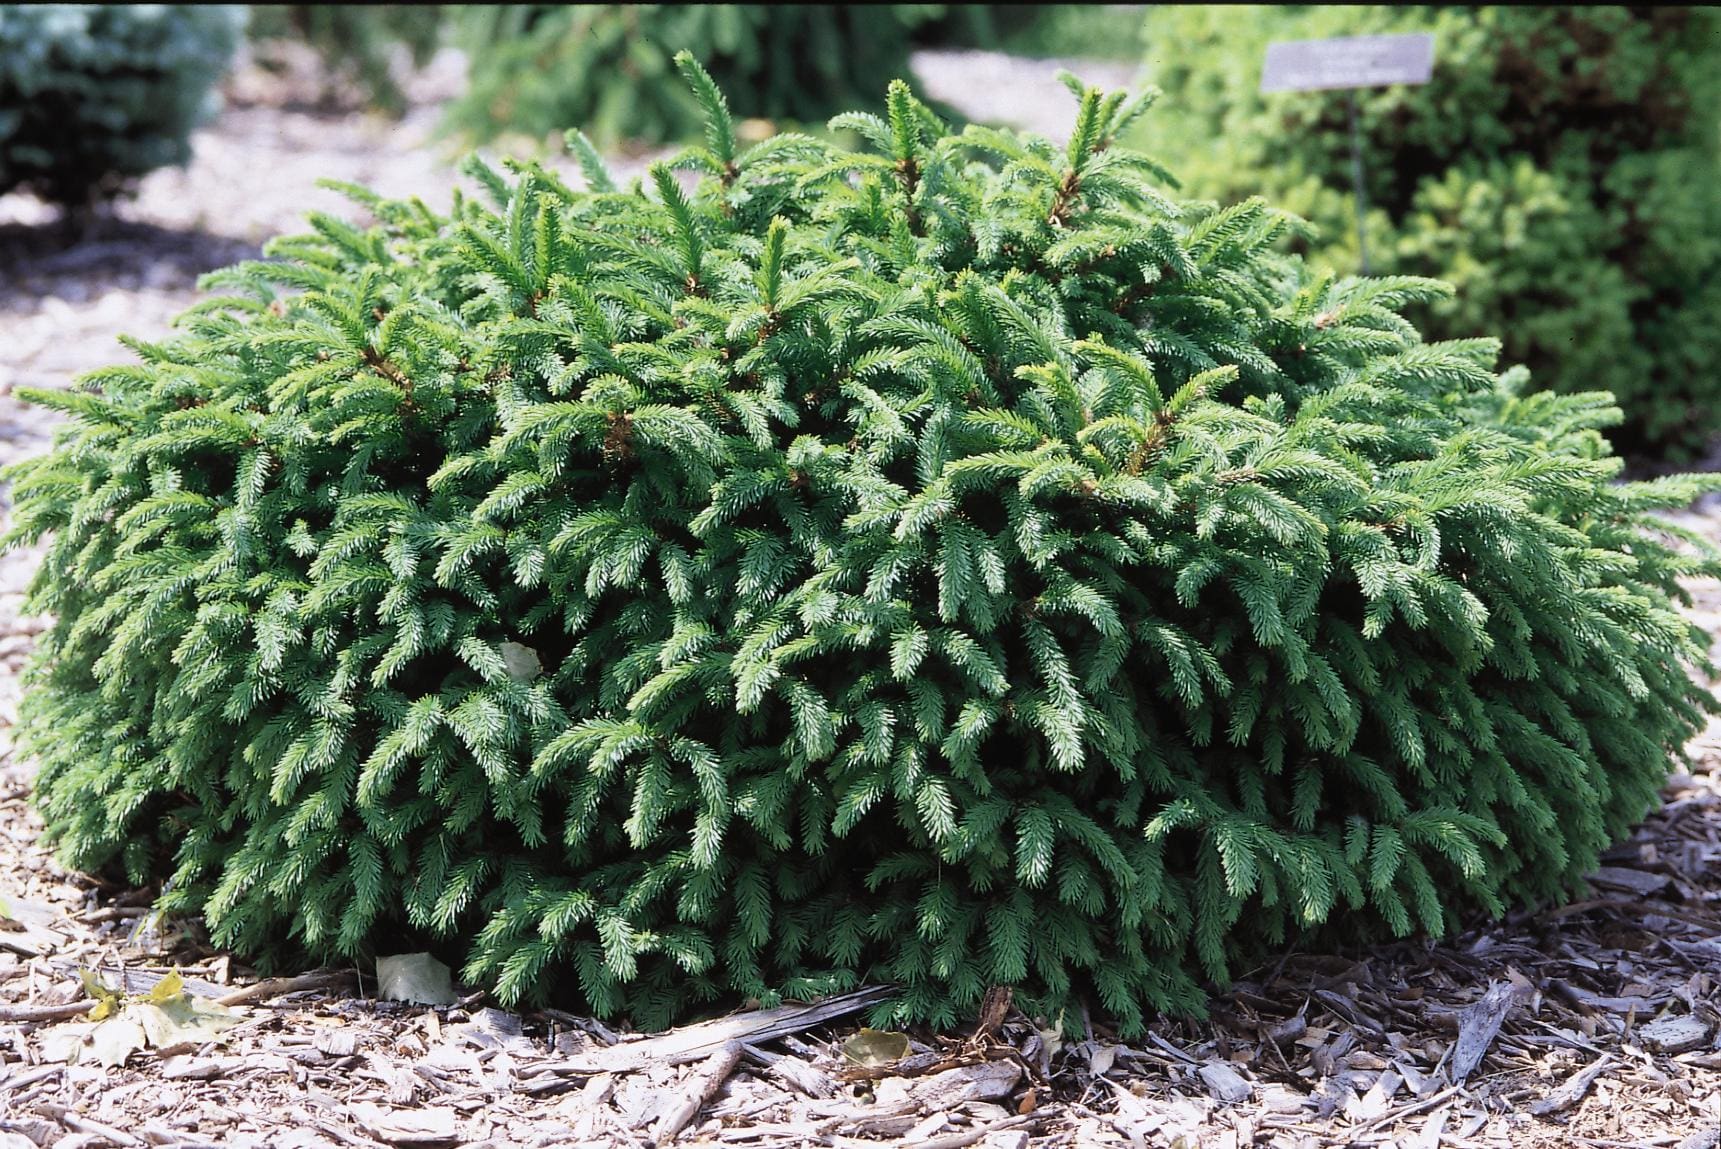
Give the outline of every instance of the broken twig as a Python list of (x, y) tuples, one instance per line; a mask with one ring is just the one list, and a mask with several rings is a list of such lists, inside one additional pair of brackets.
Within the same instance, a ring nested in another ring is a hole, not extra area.
[(329, 988), (356, 979), (356, 973), (351, 970), (316, 971), (292, 977), (270, 978), (239, 989), (216, 998), (217, 1003), (224, 1006), (234, 1006), (308, 990)]
[(678, 1105), (661, 1119), (653, 1135), (654, 1144), (661, 1146), (673, 1141), (721, 1087), (738, 1065), (744, 1050), (741, 1042), (731, 1040), (714, 1053), (695, 1076), (687, 1094)]

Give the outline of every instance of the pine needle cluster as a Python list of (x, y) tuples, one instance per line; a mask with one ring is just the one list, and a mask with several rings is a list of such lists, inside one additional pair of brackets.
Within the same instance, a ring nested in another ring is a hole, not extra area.
[(709, 119), (706, 141), (621, 189), (577, 133), (587, 191), (535, 165), (468, 166), (481, 192), (443, 213), (349, 189), (376, 217), (368, 229), (320, 215), (260, 261), (219, 273), (174, 340), (134, 345), (143, 362), (92, 373), (78, 392), (29, 394), (75, 420), (52, 454), (15, 466), (16, 542), (49, 540), (31, 608), (56, 615), (34, 668), (22, 729), (41, 766), (37, 800), (65, 861), (161, 882), (163, 906), (204, 914), (216, 942), (248, 954), (362, 955), (412, 929), (464, 947), (464, 976), (510, 1003), (561, 993), (600, 1014), (661, 1026), (710, 1001), (812, 995), (879, 978), (899, 987), (887, 1016), (955, 1024), (996, 984), (1048, 1015), (1090, 1001), (1130, 1033), (1154, 1010), (1200, 1010), (1207, 981), (1325, 925), (1364, 937), (1446, 932), (1467, 915), (1563, 896), (1645, 809), (1713, 700), (1692, 680), (1704, 639), (1676, 610), (1679, 576), (1718, 567), (1654, 516), (1704, 489), (1690, 476), (1624, 485), (1600, 429), (1620, 417), (1607, 395), (1525, 394), (1488, 339), (1425, 344), (1397, 309), (1448, 290), (1431, 280), (1313, 277), (1275, 245), (1298, 221), (1255, 200), (1227, 208), (1176, 200), (1156, 163), (1116, 142), (1151, 100), (1083, 88), (1068, 147), (978, 126), (954, 136), (898, 82), (883, 116), (839, 116), (862, 150), (786, 134), (743, 149), (717, 86), (686, 56), (679, 61)]

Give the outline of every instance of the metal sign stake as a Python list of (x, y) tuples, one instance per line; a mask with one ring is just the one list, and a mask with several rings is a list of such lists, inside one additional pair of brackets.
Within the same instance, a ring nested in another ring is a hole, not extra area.
[(1356, 90), (1352, 88), (1346, 90), (1352, 155), (1352, 170), (1355, 200), (1356, 223), (1359, 246), (1361, 275), (1367, 276), (1372, 273), (1368, 252), (1366, 218), (1368, 210), (1361, 135)]
[(1325, 40), (1273, 42), (1268, 45), (1260, 87), (1261, 93), (1343, 89), (1346, 93), (1351, 146), (1351, 159), (1361, 275), (1372, 275), (1366, 235), (1367, 197), (1360, 118), (1356, 92), (1357, 88), (1427, 83), (1431, 77), (1434, 51), (1433, 36), (1426, 34), (1345, 37)]

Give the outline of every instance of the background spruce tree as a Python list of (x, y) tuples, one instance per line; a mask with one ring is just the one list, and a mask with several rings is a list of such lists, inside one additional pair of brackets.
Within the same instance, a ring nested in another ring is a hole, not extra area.
[(891, 77), (906, 74), (911, 43), (920, 31), (984, 30), (985, 9), (933, 4), (829, 5), (707, 4), (511, 5), (463, 7), (457, 21), (457, 39), (471, 59), (468, 92), (449, 109), (450, 125), (482, 140), (511, 130), (542, 138), (577, 124), (601, 145), (679, 143), (698, 137), (704, 120), (698, 103), (677, 76), (671, 57), (685, 49), (702, 58), (740, 116), (813, 123), (851, 106), (875, 103)]
[(443, 30), (447, 22), (447, 6), (432, 4), (402, 5), (380, 4), (252, 4), (248, 35), (268, 67), (267, 46), (270, 41), (299, 40), (316, 50), (326, 70), (321, 100), (336, 103), (342, 85), (355, 85), (370, 107), (397, 117), (406, 111), (406, 98), (394, 74), (393, 57), (402, 52), (419, 69), (429, 63), (441, 43)]
[(367, 228), (332, 219), (209, 281), (222, 291), (183, 317), (183, 333), (67, 392), (30, 392), (74, 420), (52, 453), (14, 467), (15, 543), (48, 540), (30, 608), (51, 613), (22, 716), (23, 743), (41, 762), (37, 801), (66, 862), (163, 882), (160, 906), (204, 914), (216, 942), (255, 956), (362, 954), (411, 930), (460, 944), (468, 977), (512, 1003), (561, 987), (584, 1008), (655, 1027), (712, 1000), (813, 994), (879, 978), (899, 987), (883, 1016), (957, 1023), (995, 983), (1047, 1016), (1092, 1000), (1131, 1034), (1151, 1009), (1199, 1010), (1204, 982), (1323, 926), (1371, 937), (1451, 930), (1465, 915), (1563, 896), (1644, 810), (1713, 700), (1691, 679), (1704, 639), (1676, 610), (1678, 576), (1721, 567), (1653, 514), (1719, 484), (1687, 477), (1624, 485), (1600, 429), (1619, 417), (1608, 396), (1529, 394), (1487, 338), (1425, 344), (1397, 310), (1449, 290), (1422, 278), (1333, 279), (1274, 252), (1297, 221), (1255, 200), (1227, 208), (1170, 199), (1156, 164), (1118, 142), (1150, 101), (1084, 89), (1069, 146), (974, 126), (953, 137), (899, 82), (883, 116), (839, 116), (861, 151), (789, 134), (743, 149), (717, 87), (685, 56), (680, 63), (709, 119), (706, 142), (622, 189), (577, 134), (587, 191), (532, 165), (468, 167), (481, 193), (442, 214), (349, 189), (377, 220)]
[(0, 195), (18, 188), (81, 211), (124, 192), (134, 179), (165, 165), (183, 164), (190, 156), (189, 135), (214, 109), (213, 87), (228, 65), (247, 18), (242, 5), (0, 4)]

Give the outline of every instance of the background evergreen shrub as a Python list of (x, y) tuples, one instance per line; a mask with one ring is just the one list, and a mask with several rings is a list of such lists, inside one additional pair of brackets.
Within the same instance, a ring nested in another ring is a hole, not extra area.
[(212, 110), (212, 88), (225, 69), (245, 23), (246, 10), (240, 5), (144, 5), (0, 4), (0, 194), (21, 188), (47, 199), (79, 207), (118, 194), (134, 177), (189, 159), (189, 132)]
[(1437, 338), (1498, 331), (1508, 360), (1528, 365), (1539, 385), (1565, 391), (1609, 389), (1629, 416), (1621, 444), (1630, 453), (1691, 457), (1721, 429), (1721, 327), (1721, 88), (1721, 12), (1703, 8), (1310, 6), (1154, 6), (1147, 15), (1148, 78), (1166, 90), (1166, 110), (1139, 139), (1177, 171), (1190, 192), (1229, 203), (1259, 193), (1317, 223), (1321, 236), (1303, 248), (1313, 261), (1352, 274), (1358, 265), (1345, 92), (1258, 94), (1261, 64), (1268, 41), (1385, 32), (1433, 32), (1437, 45), (1431, 84), (1358, 91), (1368, 178), (1370, 252), (1375, 272), (1434, 276), (1455, 284), (1457, 294), (1409, 312), (1421, 328)]
[(1140, 60), (1143, 28), (1142, 6), (1107, 4), (991, 4), (975, 6), (969, 27), (958, 31), (955, 38), (973, 47), (991, 49), (1025, 57)]
[(885, 116), (840, 116), (860, 151), (788, 134), (742, 149), (711, 80), (687, 62), (709, 137), (631, 188), (617, 188), (583, 141), (590, 191), (524, 164), (510, 178), (472, 161), (481, 194), (441, 214), (352, 192), (378, 219), (368, 228), (313, 215), (313, 231), (210, 280), (223, 290), (183, 317), (184, 332), (66, 393), (30, 392), (75, 420), (51, 454), (14, 466), (15, 542), (49, 539), (30, 609), (51, 612), (22, 715), (23, 744), (42, 761), (37, 800), (65, 861), (162, 882), (161, 906), (205, 914), (216, 942), (252, 955), (362, 955), (413, 930), (460, 946), (465, 976), (513, 1002), (558, 992), (599, 1013), (662, 1025), (710, 999), (805, 995), (885, 978), (901, 989), (887, 1015), (955, 1023), (996, 983), (1049, 1016), (1088, 999), (1134, 1033), (1149, 1009), (1199, 1010), (1203, 982), (1326, 924), (1360, 937), (1448, 931), (1467, 914), (1563, 896), (1645, 809), (1712, 699), (1688, 677), (1704, 639), (1676, 610), (1679, 574), (1719, 570), (1655, 517), (1707, 485), (1690, 476), (1624, 485), (1599, 429), (1619, 416), (1606, 395), (1527, 394), (1487, 338), (1425, 344), (1397, 309), (1450, 294), (1424, 278), (1333, 279), (1274, 252), (1297, 221), (1255, 200), (1224, 209), (1168, 198), (1155, 163), (1117, 142), (1148, 102), (1086, 90), (1069, 147), (980, 127), (953, 136), (898, 83)]
[(623, 5), (473, 5), (461, 9), (458, 39), (470, 58), (469, 92), (451, 108), (451, 124), (481, 138), (512, 130), (543, 138), (577, 124), (605, 148), (623, 142), (654, 144), (697, 139), (704, 121), (697, 102), (674, 73), (673, 54), (687, 49), (703, 60), (741, 116), (814, 123), (853, 105), (875, 103), (888, 81), (907, 74), (910, 42), (917, 28), (951, 24), (967, 9), (942, 5)]

